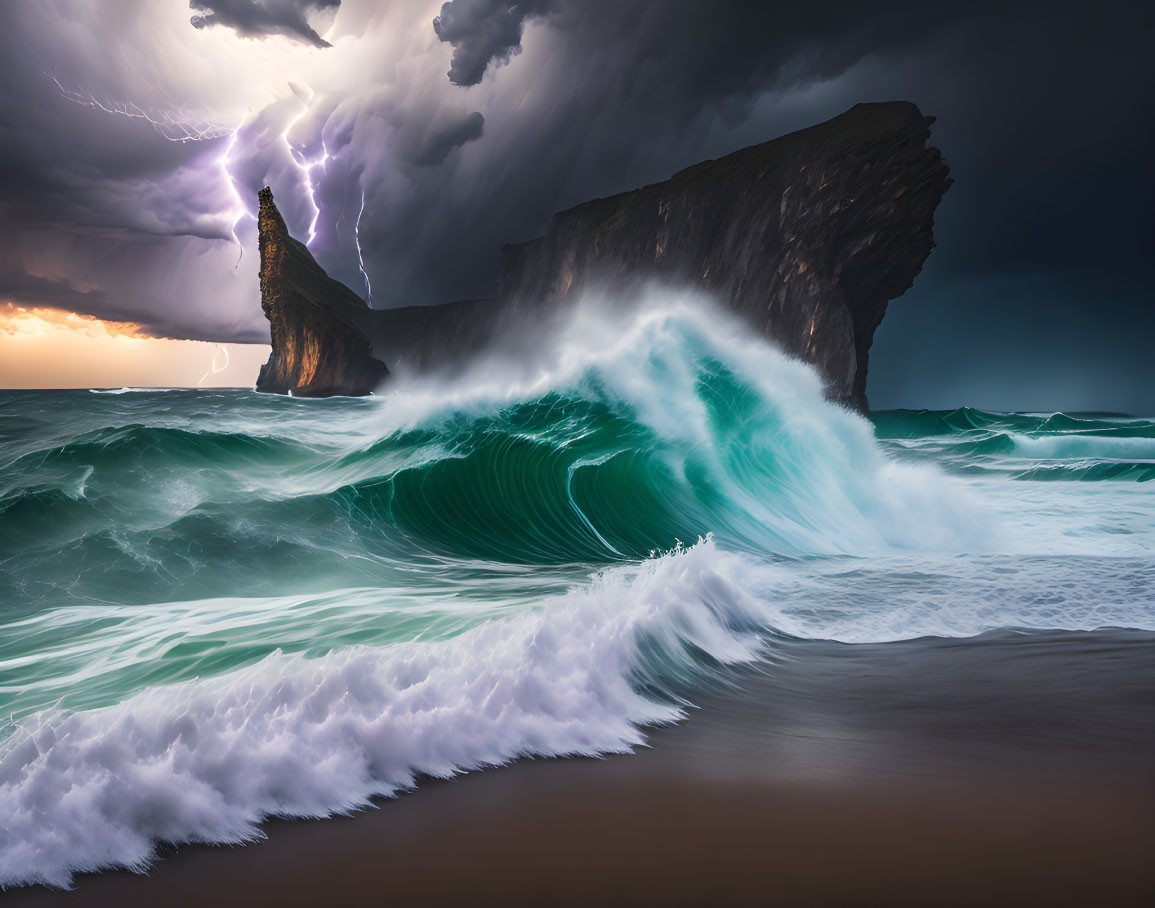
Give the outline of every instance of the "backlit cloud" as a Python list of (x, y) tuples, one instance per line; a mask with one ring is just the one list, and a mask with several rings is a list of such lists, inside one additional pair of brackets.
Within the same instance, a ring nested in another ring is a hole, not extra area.
[(145, 337), (149, 336), (141, 326), (126, 322), (114, 322), (59, 309), (44, 307), (24, 307), (9, 303), (0, 303), (0, 332), (12, 336), (30, 337), (47, 335), (56, 332), (79, 332), (89, 337)]
[(309, 20), (318, 13), (334, 13), (342, 0), (190, 0), (190, 8), (199, 12), (192, 16), (190, 22), (196, 28), (223, 26), (233, 29), (237, 34), (246, 37), (286, 36), (319, 47), (331, 47), (317, 32)]

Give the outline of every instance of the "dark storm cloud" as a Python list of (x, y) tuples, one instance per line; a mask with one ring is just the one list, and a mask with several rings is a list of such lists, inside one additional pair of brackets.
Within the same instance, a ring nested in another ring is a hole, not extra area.
[[(548, 42), (549, 56), (533, 62), (552, 99), (519, 119), (517, 144), (490, 172), (492, 191), (473, 194), (500, 236), (521, 240), (543, 231), (549, 211), (663, 178), (685, 165), (836, 115), (858, 101), (907, 98), (939, 118), (933, 133), (957, 179), (936, 217), (938, 247), (912, 291), (892, 305), (872, 360), (871, 398), (876, 405), (955, 406), (973, 389), (983, 405), (1058, 409), (1074, 399), (1132, 411), (1155, 412), (1155, 368), (1139, 342), (1155, 333), (1155, 289), (1147, 262), (1155, 242), (1149, 211), (1155, 202), (1146, 174), (1154, 147), (1155, 72), (1149, 46), (1154, 29), (1151, 8), (1132, 4), (957, 4), (859, 3), (763, 4), (677, 2), (622, 4), (570, 0), (524, 37), (527, 56), (538, 42)], [(497, 74), (496, 84), (513, 83), (522, 58)], [(499, 141), (500, 127), (490, 115), (486, 143)], [(478, 290), (464, 283), (451, 295), (477, 296)], [(456, 259), (464, 272), (472, 264), (463, 253)]]
[(518, 3), (507, 0), (452, 0), (443, 4), (439, 15), (432, 22), (438, 39), (454, 47), (448, 77), (453, 84), (464, 86), (479, 84), (491, 61), (508, 62), (511, 57), (520, 51), (524, 24), (527, 19), (546, 14), (555, 8), (560, 0), (522, 0)]
[(441, 164), (452, 150), (481, 137), (483, 132), (484, 118), (479, 112), (471, 112), (462, 117), (445, 122), (431, 124), (428, 130), (419, 140), (410, 157), (413, 163), (422, 166), (429, 166)]
[[(483, 105), (486, 136), (464, 150), (452, 173), (408, 176), (409, 194), (371, 193), (365, 233), (370, 273), (387, 274), (392, 295), (378, 294), (379, 305), (425, 304), (453, 298), (473, 298), (493, 292), (499, 242), (527, 239), (543, 231), (552, 213), (586, 200), (666, 178), (682, 167), (842, 112), (817, 99), (788, 96), (843, 73), (868, 54), (893, 52), (948, 27), (961, 10), (924, 14), (915, 5), (867, 8), (855, 2), (784, 7), (758, 3), (703, 4), (694, 0), (664, 0), (660, 3), (622, 3), (615, 0), (553, 0), (549, 15), (529, 21), (524, 36), (524, 52), (480, 86), (460, 93), (472, 101), (479, 89), (492, 90), (494, 111)], [(481, 77), (476, 66), (469, 80), (456, 64), (464, 47), (479, 66), (514, 37), (507, 17), (525, 15), (525, 9), (490, 3), (467, 5), (444, 6), (438, 33), (463, 40), (454, 53), (455, 73), (463, 83)], [(488, 30), (483, 14), (494, 15), (505, 29)], [(450, 34), (449, 13), (462, 16)], [(482, 40), (493, 33), (505, 34), (503, 41)], [(355, 273), (348, 267), (342, 274), (352, 282)]]
[(202, 28), (220, 25), (228, 27), (245, 37), (264, 37), (278, 35), (296, 39), (317, 47), (330, 47), (329, 43), (323, 40), (310, 24), (309, 19), (315, 12), (336, 11), (342, 0), (190, 0), (190, 9), (201, 11), (190, 20), (193, 27)]
[(50, 280), (25, 274), (21, 269), (8, 270), (0, 263), (0, 300), (30, 307), (45, 306), (64, 309), (84, 314), (100, 314), (105, 318), (113, 318), (108, 312), (110, 302), (105, 294), (99, 291), (75, 291), (65, 279)]
[[(245, 205), (269, 182), (292, 230), (302, 238), (315, 226), (314, 252), (331, 274), (362, 291), (358, 244), (377, 306), (425, 304), (492, 293), (501, 244), (539, 236), (555, 210), (666, 178), (680, 168), (836, 115), (859, 101), (907, 98), (938, 119), (933, 132), (956, 181), (936, 216), (937, 249), (911, 291), (892, 306), (872, 356), (871, 400), (875, 405), (963, 404), (967, 387), (991, 396), (978, 403), (997, 407), (1000, 382), (1028, 390), (1011, 404), (1044, 407), (1075, 384), (1110, 408), (1155, 410), (1151, 359), (1134, 340), (1155, 333), (1155, 289), (1146, 263), (1153, 245), (1149, 164), (1154, 144), (1151, 10), (1138, 4), (862, 3), (833, 0), (795, 4), (686, 0), (554, 0), (547, 4), (452, 0), (431, 27), (431, 8), (345, 0), (329, 34), (341, 52), (296, 49), (333, 65), (346, 81), (308, 86), (308, 74), (284, 73), (298, 88), (253, 107), (237, 137), (229, 173)], [(117, 5), (72, 1), (22, 6), (0, 42), (0, 220), (10, 254), (0, 276), (42, 278), (72, 305), (182, 336), (250, 341), (265, 337), (251, 252), (239, 262), (217, 163), (226, 142), (173, 144), (140, 123), (61, 99), (45, 69), (71, 88), (135, 58), (107, 48), (146, 42), (156, 28), (133, 35), (134, 13)], [(74, 61), (75, 47), (52, 43), (81, 26), (92, 34), (92, 59)], [(47, 17), (62, 8), (90, 11), (84, 23)], [(241, 14), (253, 4), (209, 3), (213, 14)], [(203, 81), (186, 60), (172, 78)], [(302, 165), (321, 158), (309, 194)], [(292, 4), (306, 20), (314, 4)], [(248, 243), (251, 218), (236, 228)]]

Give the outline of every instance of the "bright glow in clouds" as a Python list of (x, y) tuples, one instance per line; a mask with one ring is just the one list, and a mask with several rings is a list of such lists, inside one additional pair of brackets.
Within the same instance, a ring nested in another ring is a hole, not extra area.
[(268, 358), (270, 347), (257, 344), (214, 344), (208, 342), (149, 337), (139, 326), (130, 323), (112, 322), (47, 308), (27, 308), (0, 303), (0, 388), (152, 387), (253, 387), (261, 364)]
[[(114, 301), (118, 318), (142, 325), (153, 335), (259, 342), (269, 335), (258, 297), (256, 191), (269, 184), (291, 232), (307, 243), (321, 265), (336, 279), (369, 295), (380, 268), (390, 275), (388, 305), (413, 302), (413, 283), (430, 269), (409, 247), (435, 248), (435, 238), (414, 230), (416, 211), (431, 218), (429, 197), (444, 205), (461, 195), (447, 188), (464, 144), (481, 133), (462, 131), (491, 100), (491, 88), (478, 86), (468, 94), (445, 79), (448, 51), (430, 25), (441, 4), (345, 1), (322, 35), (333, 46), (320, 49), (282, 36), (243, 39), (228, 27), (192, 28), (187, 3), (134, 3), (122, 10), (91, 0), (30, 6), (20, 26), (37, 62), (32, 84), (55, 119), (79, 124), (65, 136), (44, 135), (43, 142), (75, 142), (77, 160), (97, 159), (60, 191), (70, 209), (47, 229), (26, 231), (10, 252), (12, 270), (62, 284), (62, 297), (22, 296), (14, 289), (2, 298), (17, 305), (70, 307), (69, 289)], [(6, 360), (1, 384), (25, 387), (38, 383)], [(99, 379), (69, 378), (68, 385), (114, 384), (103, 370)], [(212, 356), (207, 353), (186, 383), (196, 385)], [(441, 293), (417, 299), (427, 303), (453, 297)], [(172, 382), (168, 372), (148, 383)]]

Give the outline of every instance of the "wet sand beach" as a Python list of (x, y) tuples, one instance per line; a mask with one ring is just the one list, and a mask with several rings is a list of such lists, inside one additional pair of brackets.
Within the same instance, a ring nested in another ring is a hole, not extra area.
[(1104, 630), (1096, 633), (990, 634), (969, 640), (925, 640), (864, 646), (785, 642), (767, 663), (704, 695), (683, 725), (653, 730), (649, 749), (604, 759), (530, 760), (448, 781), (424, 780), (417, 790), (352, 817), (266, 824), (267, 840), (241, 848), (190, 846), (167, 850), (147, 877), (120, 871), (78, 877), (76, 891), (16, 890), (5, 895), (5, 905), (643, 905), (1144, 905), (1155, 890), (1155, 634)]

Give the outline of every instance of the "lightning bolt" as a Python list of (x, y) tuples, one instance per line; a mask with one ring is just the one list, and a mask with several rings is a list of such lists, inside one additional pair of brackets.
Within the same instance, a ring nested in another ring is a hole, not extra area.
[[(45, 74), (55, 85), (61, 97), (74, 103), (110, 114), (145, 121), (166, 141), (181, 143), (211, 141), (228, 137), (224, 152), (216, 162), (233, 203), (226, 215), (232, 219), (230, 231), (239, 252), (235, 268), (240, 266), (245, 251), (237, 230), (242, 219), (252, 216), (244, 202), (230, 169), (231, 158), (244, 120), (231, 128), (198, 114), (190, 114), (179, 108), (161, 111), (149, 111), (132, 101), (117, 101), (99, 97), (84, 89), (71, 89), (62, 84), (54, 74), (45, 69)], [(314, 176), (317, 167), (323, 176), (331, 156), (323, 138), (321, 154), (310, 160), (288, 139), (293, 127), (310, 112), (309, 104), (302, 102), (304, 109), (283, 129), (281, 139), (289, 153), (290, 161), (300, 174), (312, 212), (305, 246), (311, 246), (315, 239), (321, 211), (317, 195), (320, 179)], [(356, 239), (359, 265), (371, 300), (371, 287), (362, 256), (358, 235)], [(361, 213), (365, 209), (363, 193)], [(357, 224), (359, 230), (360, 213)]]
[(233, 130), (200, 114), (189, 114), (179, 108), (172, 110), (148, 112), (132, 101), (118, 101), (100, 98), (84, 89), (68, 89), (49, 71), (44, 73), (54, 82), (61, 97), (79, 105), (100, 110), (106, 113), (145, 121), (165, 140), (178, 143), (209, 141), (229, 135)]
[(354, 237), (360, 271), (366, 286), (367, 298), (367, 302), (370, 308), (372, 308), (372, 290), (370, 280), (365, 265), (362, 253), (359, 234), (361, 221), (365, 208), (365, 193), (362, 189), (361, 206), (355, 223), (354, 232)]
[(244, 248), (238, 236), (237, 229), (240, 222), (249, 212), (245, 205), (229, 168), (231, 154), (236, 144), (243, 121), (232, 132), (224, 152), (218, 162), (225, 183), (228, 187), (234, 203), (231, 231), (233, 239), (239, 249), (237, 262), (234, 267), (234, 271), (238, 268), (243, 258)]
[(218, 165), (233, 200), (231, 234), (239, 250), (236, 269), (243, 259), (244, 249), (237, 233), (238, 224), (248, 213), (229, 169), (230, 156), (235, 146), (243, 120), (235, 127), (230, 128), (198, 115), (189, 116), (179, 109), (175, 111), (148, 112), (134, 102), (117, 102), (99, 98), (86, 90), (66, 88), (51, 72), (45, 70), (45, 75), (55, 84), (60, 95), (71, 102), (110, 114), (145, 121), (165, 140), (178, 143), (213, 141), (227, 136), (229, 140), (223, 154), (218, 160)]
[(310, 112), (307, 104), (300, 114), (289, 122), (282, 134), (281, 138), (289, 152), (290, 159), (301, 175), (313, 213), (305, 246), (310, 246), (315, 239), (317, 225), (321, 212), (317, 199), (317, 186), (313, 178), (313, 169), (320, 167), (323, 175), (325, 171), (325, 166), (330, 158), (324, 139), (322, 139), (322, 154), (311, 161), (305, 158), (304, 154), (293, 146), (288, 137), (294, 126)]
[[(228, 348), (221, 344), (216, 344), (214, 348), (209, 370), (204, 374), (198, 382), (197, 387), (201, 387), (210, 376), (224, 371), (229, 367), (230, 359)], [(218, 369), (217, 364), (217, 353), (224, 353), (224, 362)]]

